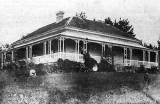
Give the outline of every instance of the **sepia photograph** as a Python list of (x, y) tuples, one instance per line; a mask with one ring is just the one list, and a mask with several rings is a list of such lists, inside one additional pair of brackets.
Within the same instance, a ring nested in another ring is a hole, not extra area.
[(0, 0), (0, 104), (160, 104), (160, 51), (160, 0)]

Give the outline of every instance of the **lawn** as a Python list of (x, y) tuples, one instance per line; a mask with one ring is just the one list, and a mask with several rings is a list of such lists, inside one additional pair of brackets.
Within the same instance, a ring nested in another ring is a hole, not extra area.
[[(1, 72), (0, 75), (0, 103), (3, 104), (127, 104), (131, 103), (136, 104), (156, 104), (155, 100), (160, 101), (159, 97), (160, 95), (159, 90), (160, 86), (159, 75), (150, 75), (152, 82), (150, 86), (148, 91), (145, 90), (145, 85), (142, 74), (128, 73), (123, 73), (101, 72), (75, 73), (55, 74), (51, 74), (39, 77), (34, 78), (22, 79), (18, 81), (14, 81), (13, 77), (12, 77), (6, 72)], [(147, 93), (150, 96), (146, 96), (146, 91)]]

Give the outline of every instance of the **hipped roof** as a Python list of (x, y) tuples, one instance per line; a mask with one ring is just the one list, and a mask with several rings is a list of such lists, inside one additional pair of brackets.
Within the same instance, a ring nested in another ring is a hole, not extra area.
[(46, 32), (50, 30), (55, 29), (59, 27), (66, 26), (76, 27), (77, 28), (89, 30), (100, 32), (107, 33), (109, 33), (109, 35), (113, 35), (115, 36), (115, 35), (119, 37), (123, 37), (131, 39), (134, 39), (139, 40), (135, 38), (125, 32), (122, 31), (112, 26), (101, 22), (95, 21), (84, 19), (77, 17), (68, 17), (57, 23), (53, 23), (46, 26), (42, 27), (31, 33), (23, 37), (21, 40), (26, 39), (32, 37), (33, 37), (42, 33)]

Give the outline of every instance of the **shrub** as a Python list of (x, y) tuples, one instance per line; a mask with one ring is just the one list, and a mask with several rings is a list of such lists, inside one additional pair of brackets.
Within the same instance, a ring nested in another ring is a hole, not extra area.
[(92, 71), (92, 69), (96, 64), (97, 66), (97, 61), (94, 59), (90, 57), (89, 53), (87, 53), (83, 55), (85, 68), (87, 68), (84, 70), (88, 71)]
[(150, 67), (152, 68), (148, 69), (148, 73), (155, 74), (159, 73), (159, 71), (157, 67), (156, 66), (152, 66)]
[(14, 76), (16, 80), (20, 80), (18, 79), (22, 80), (25, 79), (29, 76), (29, 72), (31, 68), (34, 68), (34, 63), (30, 62), (22, 61), (14, 61), (16, 62), (11, 62), (6, 64), (3, 68), (5, 70), (6, 70), (11, 74), (13, 75), (11, 76)]
[(75, 67), (74, 63), (75, 64), (74, 62), (67, 59), (66, 58), (63, 62), (63, 71), (66, 72), (73, 72), (74, 70), (74, 65)]
[[(135, 73), (136, 67), (135, 66), (131, 66), (127, 65), (129, 66), (124, 66), (123, 68), (123, 72), (130, 72)], [(139, 72), (139, 68), (136, 72), (138, 73)]]
[(140, 67), (138, 68), (139, 69), (135, 71), (138, 73), (145, 73), (146, 71), (144, 65), (140, 65)]
[(48, 72), (46, 72), (44, 64), (37, 64), (37, 66), (36, 64), (34, 68), (36, 72), (36, 75), (44, 75)]
[(57, 62), (55, 63), (54, 63), (50, 65), (48, 65), (48, 68), (52, 74), (54, 72), (55, 73), (60, 72), (57, 70), (59, 70)]
[(100, 63), (98, 65), (98, 71), (105, 72), (115, 72), (115, 71), (112, 66), (107, 60), (103, 59), (101, 59)]
[(11, 62), (6, 64), (3, 68), (3, 70), (7, 70), (11, 76), (15, 78), (16, 80), (20, 81), (24, 81), (24, 79), (26, 79), (29, 75), (29, 73), (26, 68), (26, 62), (24, 61), (17, 61), (15, 62)]
[(79, 72), (83, 72), (84, 70), (83, 71), (84, 67), (83, 63), (78, 62), (74, 61), (71, 61), (67, 59), (63, 60), (64, 59), (58, 59), (57, 62), (54, 63), (49, 65), (45, 65), (44, 68), (47, 73), (66, 73)]
[(26, 61), (26, 65), (25, 63), (27, 70), (35, 69), (33, 68), (35, 68), (35, 64), (31, 59), (30, 61)]
[(85, 68), (84, 64), (79, 62), (77, 62), (75, 66), (76, 73), (77, 72), (85, 72), (86, 69)]
[(3, 70), (8, 70), (6, 71), (11, 72), (14, 71), (12, 72), (16, 71), (17, 68), (18, 70), (19, 64), (14, 62), (9, 62), (11, 63), (8, 63), (3, 66)]
[[(62, 61), (59, 62), (58, 67), (63, 73), (64, 72), (68, 73), (73, 72), (80, 72), (81, 71), (81, 67), (82, 65), (80, 64), (83, 64), (78, 62), (67, 60), (69, 59), (65, 59), (65, 61), (64, 59), (62, 63)], [(61, 68), (62, 69), (60, 69), (60, 68)]]

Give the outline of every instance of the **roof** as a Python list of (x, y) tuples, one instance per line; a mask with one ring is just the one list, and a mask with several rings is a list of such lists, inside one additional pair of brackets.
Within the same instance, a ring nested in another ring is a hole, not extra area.
[(125, 32), (122, 31), (108, 24), (106, 24), (102, 22), (95, 21), (89, 20), (84, 20), (80, 18), (76, 17), (73, 17), (69, 24), (67, 25), (70, 26), (71, 26), (84, 29), (96, 31), (106, 33), (110, 33), (110, 35), (114, 34), (115, 35), (123, 37), (131, 38), (134, 39), (132, 38), (137, 39), (133, 37)]
[(23, 37), (21, 40), (29, 38), (40, 34), (46, 32), (50, 30), (55, 29), (62, 26), (70, 26), (78, 28), (90, 30), (99, 32), (108, 33), (111, 35), (114, 34), (112, 35), (116, 35), (120, 37), (125, 37), (133, 39), (137, 39), (120, 30), (112, 26), (101, 22), (93, 21), (85, 19), (82, 19), (78, 17), (68, 17), (57, 23), (53, 23), (46, 26), (42, 27), (31, 33)]
[(22, 39), (24, 39), (35, 36), (37, 35), (48, 31), (59, 27), (64, 26), (69, 19), (69, 17), (64, 19), (61, 21), (61, 22), (49, 24), (49, 25), (42, 27), (31, 33), (23, 37)]

